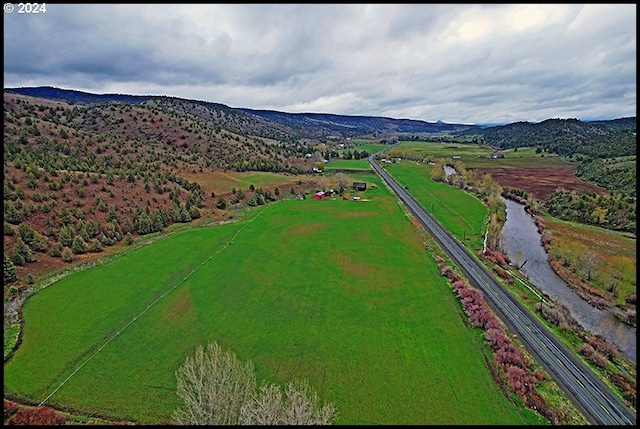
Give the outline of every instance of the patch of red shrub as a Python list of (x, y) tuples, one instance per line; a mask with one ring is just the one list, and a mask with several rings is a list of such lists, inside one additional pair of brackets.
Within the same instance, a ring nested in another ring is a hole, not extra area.
[(6, 421), (15, 414), (16, 414), (19, 409), (19, 405), (16, 403), (12, 401), (5, 399), (4, 402), (4, 421)]
[(454, 292), (461, 303), (464, 311), (473, 327), (485, 329), (484, 336), (493, 353), (494, 360), (502, 370), (509, 388), (520, 397), (529, 408), (538, 411), (553, 424), (557, 424), (557, 419), (553, 412), (547, 405), (542, 397), (535, 390), (536, 383), (544, 380), (544, 374), (539, 370), (533, 375), (529, 369), (530, 364), (521, 350), (514, 345), (504, 330), (502, 323), (488, 307), (484, 300), (482, 292), (472, 287), (456, 275), (451, 268), (445, 265), (443, 261), (438, 261), (442, 274), (450, 279)]
[(8, 423), (10, 425), (64, 425), (67, 421), (66, 417), (52, 408), (45, 406), (41, 406), (37, 407), (33, 406), (27, 406), (18, 410), (14, 417), (11, 418)]

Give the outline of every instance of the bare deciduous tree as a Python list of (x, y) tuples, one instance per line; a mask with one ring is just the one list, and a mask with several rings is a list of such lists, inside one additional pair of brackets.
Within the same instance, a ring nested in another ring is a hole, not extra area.
[(587, 280), (590, 281), (592, 272), (597, 266), (600, 262), (599, 256), (596, 252), (591, 250), (587, 250), (580, 256), (580, 260), (584, 265), (587, 272)]
[(252, 400), (244, 404), (241, 410), (239, 425), (275, 425), (280, 424), (284, 419), (282, 415), (282, 394), (280, 389), (273, 384), (265, 385), (260, 386), (260, 391), (257, 397), (252, 398)]
[(339, 194), (343, 194), (344, 189), (348, 187), (350, 179), (349, 178), (345, 173), (339, 172), (334, 175), (334, 179), (335, 179), (339, 189)]
[(205, 425), (329, 425), (335, 417), (336, 411), (333, 403), (320, 407), (317, 394), (311, 392), (307, 382), (289, 383), (284, 395), (276, 384), (262, 384), (258, 391), (252, 361), (243, 365), (233, 353), (221, 349), (216, 343), (211, 343), (206, 350), (199, 346), (194, 355), (186, 359), (185, 364), (176, 371), (177, 383), (177, 393), (183, 403), (174, 413), (174, 422), (178, 424)]
[(297, 385), (290, 383), (288, 384), (285, 402), (283, 405), (286, 413), (286, 419), (282, 424), (293, 425), (329, 425), (334, 416), (336, 411), (333, 404), (329, 404), (319, 408), (318, 399), (317, 395), (311, 392), (307, 382)]
[(176, 371), (177, 383), (177, 394), (182, 400), (182, 405), (174, 414), (174, 419), (177, 424), (222, 425), (237, 424), (242, 406), (253, 396), (256, 388), (256, 381), (252, 361), (242, 365), (235, 355), (227, 351), (223, 351), (217, 343), (211, 343), (206, 350), (200, 345), (193, 356), (187, 357), (185, 364)]

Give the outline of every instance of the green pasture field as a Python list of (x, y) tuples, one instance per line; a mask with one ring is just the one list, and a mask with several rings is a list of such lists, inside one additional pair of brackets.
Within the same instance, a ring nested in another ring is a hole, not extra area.
[(433, 215), (443, 227), (450, 231), (456, 238), (475, 251), (483, 249), (484, 235), (489, 214), (488, 208), (476, 197), (448, 184), (431, 180), (431, 166), (426, 164), (403, 160), (398, 163), (385, 165), (385, 169), (417, 199), (429, 213)]
[[(378, 152), (383, 149), (389, 147), (389, 145), (372, 143), (369, 143), (365, 141), (359, 142), (355, 140), (355, 147), (350, 151), (356, 150), (361, 151), (365, 150), (371, 154)], [(346, 151), (344, 150), (339, 152)]]
[(402, 158), (411, 157), (415, 159), (419, 157), (430, 159), (441, 158), (450, 158), (454, 156), (459, 156), (461, 160), (465, 162), (470, 159), (477, 158), (480, 156), (490, 156), (494, 151), (487, 146), (470, 143), (436, 142), (422, 141), (401, 141), (398, 145), (386, 152), (389, 157), (398, 157)]
[(375, 140), (367, 139), (362, 139), (354, 138), (349, 141), (355, 147), (351, 148), (337, 151), (341, 153), (344, 151), (357, 149), (358, 151), (367, 150), (371, 154), (389, 146), (385, 144), (372, 142)]
[(555, 157), (559, 156), (556, 154), (551, 154), (547, 152), (541, 153), (536, 153), (536, 147), (518, 147), (520, 148), (506, 149), (501, 152), (505, 155), (505, 158), (534, 158)]
[[(547, 167), (563, 167), (575, 164), (555, 154), (544, 153), (540, 154), (535, 154), (535, 147), (521, 147), (517, 149), (509, 149), (501, 151), (505, 158), (490, 158), (494, 154), (494, 150), (485, 145), (470, 143), (435, 142), (423, 141), (403, 141), (398, 145), (388, 151), (389, 157), (393, 157), (429, 160), (439, 158), (449, 159), (453, 162), (458, 161), (463, 162), (466, 168), (512, 167), (516, 168)], [(460, 158), (452, 158), (455, 156)]]
[(541, 423), (537, 416), (514, 405), (496, 384), (486, 367), (482, 334), (464, 325), (460, 305), (406, 214), (377, 175), (353, 175), (369, 185), (362, 201), (335, 199), (284, 200), (247, 211), (244, 220), (221, 225), (189, 229), (172, 234), (98, 266), (72, 274), (38, 292), (24, 306), (24, 334), (22, 344), (4, 368), (4, 396), (66, 409), (73, 412), (152, 424), (169, 423), (172, 412), (178, 404), (174, 372), (199, 345), (215, 341), (243, 361), (252, 360), (258, 380), (284, 385), (291, 380), (307, 380), (322, 402), (334, 402), (339, 413), (335, 424), (425, 424), (512, 425)]
[(349, 160), (341, 159), (332, 159), (329, 163), (325, 164), (325, 170), (338, 170), (342, 169), (349, 170), (372, 170), (371, 166), (366, 158), (362, 159), (353, 159)]
[(470, 169), (475, 168), (489, 168), (493, 167), (506, 168), (558, 168), (577, 165), (577, 163), (566, 159), (557, 155), (550, 155), (545, 153), (544, 156), (518, 156), (520, 151), (514, 153), (506, 153), (504, 158), (493, 159), (489, 158), (479, 158), (464, 160), (465, 167)]

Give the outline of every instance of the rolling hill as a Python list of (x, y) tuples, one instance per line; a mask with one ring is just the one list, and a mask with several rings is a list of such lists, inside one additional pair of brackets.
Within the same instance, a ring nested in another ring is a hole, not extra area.
[(50, 87), (31, 87), (27, 88), (4, 88), (6, 92), (82, 105), (90, 105), (114, 103), (162, 106), (193, 114), (236, 132), (250, 132), (256, 136), (264, 138), (277, 138), (281, 140), (309, 138), (321, 138), (329, 136), (353, 137), (365, 134), (402, 133), (433, 133), (458, 131), (475, 129), (480, 127), (466, 124), (447, 124), (439, 121), (434, 123), (417, 120), (388, 118), (384, 117), (338, 115), (322, 113), (290, 113), (267, 110), (258, 110), (246, 108), (233, 108), (222, 104), (196, 100), (190, 100), (164, 96), (141, 96), (118, 94), (96, 94), (73, 90), (68, 90)]

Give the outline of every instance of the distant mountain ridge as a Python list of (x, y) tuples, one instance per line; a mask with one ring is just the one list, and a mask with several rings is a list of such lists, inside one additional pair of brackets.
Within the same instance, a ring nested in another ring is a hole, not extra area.
[(479, 128), (475, 125), (463, 124), (450, 124), (439, 121), (433, 123), (419, 120), (390, 118), (388, 117), (343, 115), (323, 113), (291, 113), (269, 110), (260, 110), (245, 108), (238, 109), (276, 122), (297, 126), (301, 123), (325, 127), (342, 131), (356, 132), (360, 134), (379, 132), (420, 133), (454, 132)]
[(486, 144), (505, 148), (531, 145), (533, 141), (544, 148), (554, 150), (568, 142), (572, 149), (567, 150), (559, 149), (558, 153), (574, 153), (576, 146), (601, 142), (611, 137), (611, 133), (636, 131), (636, 116), (607, 120), (581, 121), (577, 119), (548, 119), (539, 123), (519, 122), (495, 126), (467, 124), (451, 124), (440, 121), (430, 122), (419, 120), (371, 116), (345, 115), (326, 113), (291, 113), (279, 111), (232, 107), (219, 103), (160, 95), (99, 94), (46, 86), (35, 87), (5, 88), (6, 92), (82, 105), (117, 103), (145, 105), (152, 104), (185, 112), (213, 121), (235, 132), (248, 132), (259, 137), (274, 138), (284, 141), (303, 138), (324, 138), (334, 135), (341, 137), (354, 137), (368, 134), (379, 135), (398, 133), (427, 133), (431, 134), (443, 132), (461, 136), (468, 135), (479, 135)]
[(458, 132), (467, 130), (480, 129), (478, 125), (462, 124), (451, 124), (440, 121), (432, 122), (409, 119), (398, 119), (385, 117), (340, 115), (327, 113), (291, 113), (269, 110), (230, 107), (224, 104), (166, 96), (148, 95), (98, 94), (58, 88), (47, 86), (36, 87), (4, 88), (7, 92), (83, 105), (111, 103), (140, 104), (163, 101), (188, 102), (212, 108), (242, 113), (262, 118), (281, 125), (301, 130), (305, 133), (312, 136), (325, 136), (335, 133), (343, 137), (353, 137), (359, 135), (372, 133), (423, 133)]
[(91, 93), (75, 90), (64, 89), (46, 86), (40, 87), (4, 88), (4, 90), (7, 92), (36, 97), (85, 105), (90, 104), (114, 102), (118, 102), (130, 104), (139, 104), (154, 97), (152, 96), (143, 96), (120, 94), (99, 94)]

